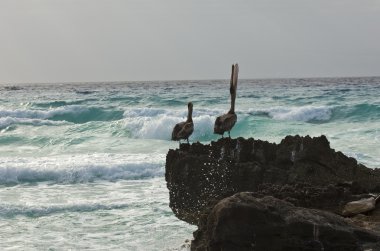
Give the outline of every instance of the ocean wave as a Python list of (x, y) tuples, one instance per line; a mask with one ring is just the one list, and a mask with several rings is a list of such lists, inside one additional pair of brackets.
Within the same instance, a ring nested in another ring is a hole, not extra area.
[(91, 121), (101, 121), (118, 120), (123, 118), (123, 110), (118, 110), (106, 109), (98, 107), (89, 107), (78, 105), (71, 105), (52, 109), (44, 110), (29, 110), (25, 109), (23, 110), (19, 109), (13, 110), (0, 110), (0, 118), (8, 117), (12, 118), (33, 119), (53, 120), (58, 121), (65, 121), (75, 123), (85, 123)]
[(261, 116), (260, 115), (268, 116), (274, 119), (279, 120), (288, 120), (308, 122), (319, 121), (327, 121), (331, 119), (333, 111), (333, 107), (321, 106), (304, 106), (300, 107), (278, 107), (263, 109), (250, 109), (249, 114)]
[[(169, 116), (181, 118), (186, 118), (188, 112), (187, 109), (178, 110), (174, 109), (170, 109), (150, 108), (132, 108), (124, 111), (124, 115), (122, 115), (126, 118), (147, 117), (155, 117), (160, 115), (164, 115)], [(205, 115), (215, 115), (223, 113), (223, 109), (212, 109), (198, 108), (194, 108), (193, 114), (193, 118), (194, 117)]]
[(63, 121), (53, 121), (38, 119), (21, 118), (7, 117), (0, 117), (0, 130), (4, 130), (3, 129), (7, 131), (10, 127), (10, 126), (17, 125), (31, 125), (35, 126), (52, 125), (61, 125), (66, 123)]
[[(176, 117), (172, 116), (163, 115), (151, 118), (143, 117), (136, 118), (132, 120), (125, 120), (124, 125), (131, 133), (133, 137), (137, 138), (152, 139), (158, 139), (169, 140), (171, 137), (172, 130), (175, 124), (185, 120), (185, 118)], [(213, 128), (215, 117), (208, 115), (200, 115), (202, 116), (193, 117), (194, 127), (195, 129), (193, 133), (190, 138), (192, 140), (205, 140), (205, 136), (213, 134), (212, 130)]]
[(76, 183), (82, 183), (93, 182), (97, 180), (101, 180), (114, 181), (122, 179), (126, 180), (141, 179), (163, 176), (163, 164), (159, 159), (161, 158), (152, 155), (143, 157), (136, 155), (122, 156), (124, 155), (95, 155), (84, 155), (52, 157), (30, 158), (0, 158), (0, 185), (12, 185), (24, 183), (32, 183), (43, 182), (67, 184)]
[(62, 205), (40, 206), (15, 205), (15, 204), (4, 204), (0, 203), (0, 217), (6, 217), (8, 218), (16, 216), (21, 215), (29, 217), (40, 217), (49, 215), (54, 214), (71, 212), (70, 213), (80, 212), (78, 213), (87, 212), (91, 212), (101, 210), (108, 210), (123, 209), (128, 207), (130, 205), (123, 203), (125, 204), (102, 204), (98, 203), (80, 204)]
[(74, 91), (78, 94), (87, 95), (95, 93), (95, 91), (85, 90), (76, 90)]
[(380, 105), (364, 103), (360, 103), (362, 104), (356, 104), (352, 106), (340, 106), (336, 107), (336, 111), (334, 115), (334, 119), (349, 119), (353, 121), (359, 121), (375, 119), (379, 119), (380, 117)]
[[(129, 109), (124, 111), (123, 116), (126, 118), (148, 117), (153, 117), (159, 115), (169, 114), (173, 114), (174, 113), (170, 111), (165, 109), (149, 108), (137, 108), (133, 109)], [(180, 113), (183, 114), (183, 112)]]
[(9, 91), (18, 91), (23, 89), (19, 86), (6, 86), (5, 85), (4, 90)]
[[(172, 110), (148, 108), (137, 108), (128, 110), (123, 113), (125, 118), (123, 122), (126, 129), (130, 131), (133, 137), (137, 138), (170, 140), (172, 131), (175, 124), (185, 120), (187, 115), (187, 110)], [(190, 138), (192, 140), (207, 140), (213, 138), (213, 127), (216, 116), (223, 113), (220, 109), (198, 109), (193, 112), (194, 131)]]
[(54, 108), (68, 106), (76, 105), (80, 105), (87, 102), (97, 101), (99, 99), (95, 99), (91, 98), (92, 99), (69, 100), (60, 100), (48, 101), (42, 102), (44, 101), (39, 102), (35, 102), (31, 103), (32, 106), (44, 108)]

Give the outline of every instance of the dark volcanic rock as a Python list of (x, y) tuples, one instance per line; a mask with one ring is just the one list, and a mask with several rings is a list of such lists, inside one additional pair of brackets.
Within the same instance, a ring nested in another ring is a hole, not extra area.
[(380, 171), (376, 169), (370, 169), (360, 164), (354, 159), (347, 156), (330, 148), (329, 143), (325, 136), (315, 137), (286, 136), (279, 145), (265, 141), (251, 139), (221, 139), (208, 145), (197, 143), (191, 145), (183, 144), (176, 150), (169, 150), (166, 163), (166, 179), (170, 194), (170, 206), (178, 218), (192, 224), (200, 224), (199, 220), (203, 214), (207, 215), (213, 206), (219, 201), (238, 192), (250, 191), (259, 197), (270, 195), (293, 203), (298, 206), (325, 209), (338, 212), (341, 205), (365, 192), (375, 192), (380, 190)]
[(332, 250), (337, 251), (380, 250), (380, 238), (371, 232), (354, 226), (341, 217), (325, 211), (296, 207), (290, 203), (271, 197), (256, 198), (253, 193), (246, 192), (237, 194), (222, 200), (214, 207), (204, 223), (200, 225), (191, 246), (192, 250), (226, 251), (233, 250), (252, 250), (291, 251)]
[(259, 186), (257, 191), (252, 193), (254, 196), (260, 198), (266, 196), (271, 196), (291, 203), (296, 206), (303, 207), (321, 209), (326, 210), (340, 214), (343, 208), (346, 203), (352, 201), (371, 197), (367, 194), (353, 194), (350, 187), (343, 187), (339, 185), (315, 186), (305, 183), (292, 184), (294, 185), (287, 184), (283, 185), (267, 184), (263, 184)]

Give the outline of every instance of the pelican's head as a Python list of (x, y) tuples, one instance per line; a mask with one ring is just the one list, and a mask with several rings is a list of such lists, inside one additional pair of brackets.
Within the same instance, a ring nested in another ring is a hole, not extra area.
[(193, 108), (193, 106), (192, 102), (190, 102), (189, 101), (188, 106), (189, 109)]

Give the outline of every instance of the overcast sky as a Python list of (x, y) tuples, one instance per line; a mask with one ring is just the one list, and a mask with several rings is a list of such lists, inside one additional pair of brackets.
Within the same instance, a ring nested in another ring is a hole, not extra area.
[(225, 79), (229, 77), (230, 65), (237, 61), (240, 65), (240, 78), (312, 77), (341, 76), (380, 76), (380, 0), (193, 0), (0, 0), (0, 83), (41, 82), (70, 82), (199, 79)]

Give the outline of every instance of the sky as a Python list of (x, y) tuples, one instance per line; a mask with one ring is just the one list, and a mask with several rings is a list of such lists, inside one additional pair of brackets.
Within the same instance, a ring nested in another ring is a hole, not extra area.
[(338, 77), (343, 76), (380, 76), (380, 0), (159, 0), (0, 0), (0, 83), (91, 82), (116, 81), (175, 80), (204, 79), (229, 79), (231, 63), (240, 63), (240, 78)]

